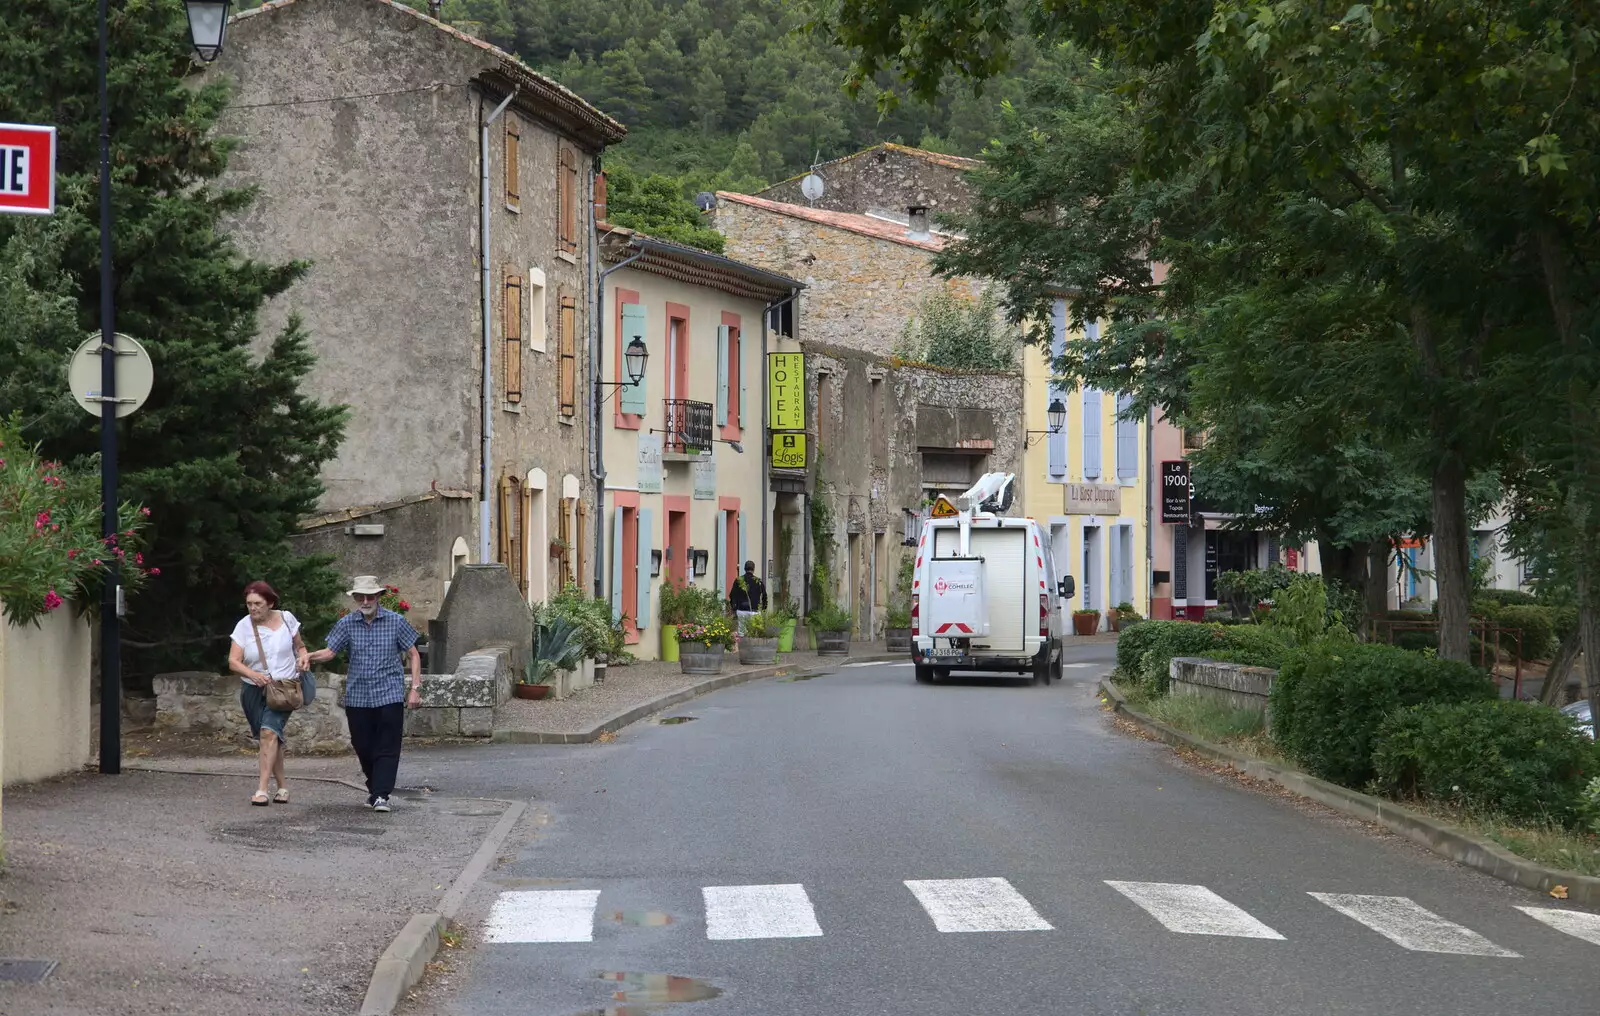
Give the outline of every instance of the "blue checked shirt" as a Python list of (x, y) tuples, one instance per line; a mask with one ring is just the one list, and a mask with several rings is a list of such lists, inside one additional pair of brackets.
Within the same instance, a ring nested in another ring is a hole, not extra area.
[(401, 655), (417, 643), (418, 634), (401, 615), (380, 607), (370, 623), (358, 610), (346, 614), (335, 624), (327, 639), (327, 648), (336, 652), (349, 651), (349, 664), (344, 697), (345, 707), (372, 708), (403, 702), (406, 696), (406, 677)]

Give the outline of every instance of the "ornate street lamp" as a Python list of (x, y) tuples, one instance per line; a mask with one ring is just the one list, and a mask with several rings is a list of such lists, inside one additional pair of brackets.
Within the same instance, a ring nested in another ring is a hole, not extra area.
[(222, 50), (232, 0), (185, 0), (193, 48), (198, 58), (205, 63), (214, 62)]
[(1058, 398), (1049, 403), (1047, 410), (1047, 429), (1042, 431), (1034, 430), (1025, 431), (1025, 448), (1031, 446), (1036, 436), (1050, 435), (1060, 433), (1065, 424), (1066, 416), (1066, 409), (1062, 401)]
[(639, 337), (635, 337), (628, 344), (625, 351), (624, 358), (628, 375), (633, 385), (637, 386), (644, 379), (648, 356), (648, 351), (646, 345)]

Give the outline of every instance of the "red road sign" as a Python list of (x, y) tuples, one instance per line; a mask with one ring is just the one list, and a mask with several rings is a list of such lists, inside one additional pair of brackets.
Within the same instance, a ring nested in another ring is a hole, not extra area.
[(54, 127), (0, 123), (0, 213), (44, 215), (52, 214), (55, 208), (56, 131)]

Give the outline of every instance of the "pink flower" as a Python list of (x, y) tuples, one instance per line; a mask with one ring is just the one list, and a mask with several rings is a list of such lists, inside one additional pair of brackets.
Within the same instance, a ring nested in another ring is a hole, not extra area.
[(159, 567), (153, 567), (149, 569), (148, 574), (155, 576), (159, 576), (161, 572)]
[(48, 611), (52, 611), (60, 607), (64, 602), (54, 589), (52, 589), (46, 593), (44, 600), (44, 608)]
[(147, 507), (142, 507), (139, 512), (145, 517), (150, 517), (151, 513), (150, 509)]
[(136, 553), (135, 558), (136, 563), (142, 565), (143, 561), (142, 553)]
[(50, 524), (50, 512), (48, 510), (40, 512), (36, 517), (35, 522), (36, 529), (41, 529), (45, 526)]
[(93, 566), (97, 567), (102, 565), (102, 559), (94, 559), (92, 562)]
[(74, 559), (79, 552), (76, 548), (73, 548), (68, 550), (67, 556), (69, 560)]
[(401, 600), (398, 604), (399, 611), (409, 611), (410, 607), (409, 603), (407, 601)]

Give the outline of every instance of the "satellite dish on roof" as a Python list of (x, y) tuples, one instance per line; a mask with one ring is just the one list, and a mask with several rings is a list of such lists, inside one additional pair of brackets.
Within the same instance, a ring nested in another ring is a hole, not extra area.
[(817, 174), (813, 172), (806, 175), (801, 182), (800, 188), (803, 195), (810, 201), (816, 201), (825, 193), (825, 185), (823, 179)]
[(695, 202), (698, 208), (703, 212), (708, 212), (712, 210), (716, 207), (716, 199), (714, 193), (707, 191), (703, 191), (696, 195)]

